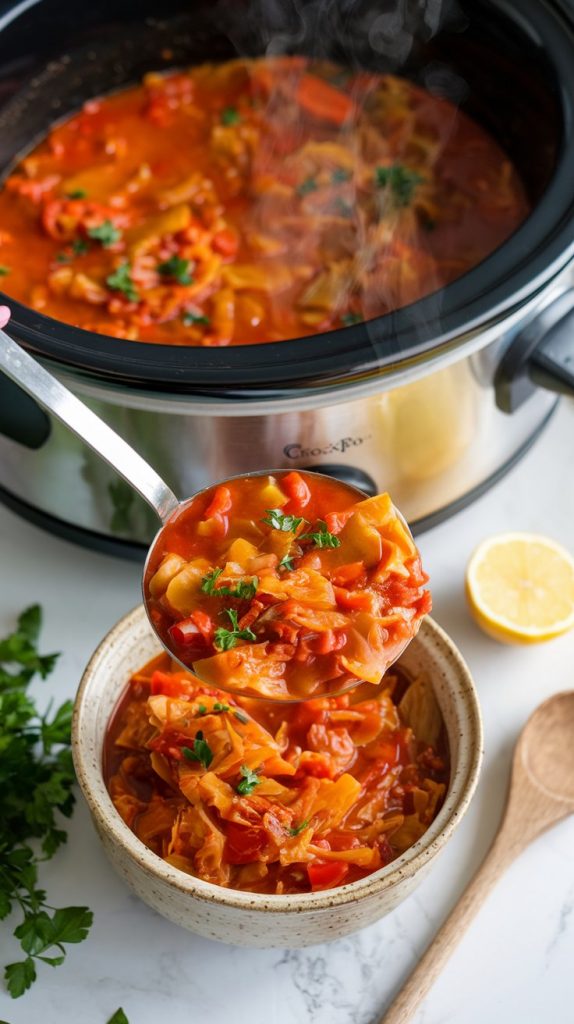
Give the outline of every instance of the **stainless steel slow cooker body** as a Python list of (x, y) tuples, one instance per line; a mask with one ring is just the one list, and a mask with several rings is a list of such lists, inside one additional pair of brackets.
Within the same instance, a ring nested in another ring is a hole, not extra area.
[[(388, 488), (408, 519), (420, 528), (455, 510), (490, 484), (528, 447), (549, 416), (557, 400), (553, 392), (534, 387), (546, 359), (544, 384), (568, 389), (568, 328), (574, 307), (571, 261), (574, 252), (571, 112), (574, 110), (574, 43), (570, 21), (559, 7), (526, 0), (518, 12), (504, 0), (444, 6), (442, 24), (432, 24), (431, 8), (385, 35), (384, 6), (376, 2), (256, 4), (251, 0), (217, 9), (198, 3), (191, 34), (178, 3), (168, 4), (161, 22), (142, 17), (153, 4), (100, 0), (87, 11), (75, 11), (71, 25), (67, 0), (38, 0), (9, 7), (0, 23), (0, 88), (9, 98), (0, 110), (0, 167), (6, 168), (58, 114), (68, 113), (89, 97), (137, 77), (156, 66), (168, 40), (172, 62), (263, 51), (280, 37), (282, 47), (352, 59), (367, 66), (402, 71), (461, 99), (501, 139), (523, 172), (535, 209), (524, 225), (492, 257), (438, 294), (372, 322), (314, 338), (228, 350), (169, 349), (103, 338), (56, 322), (14, 302), (13, 332), (152, 462), (175, 491), (184, 497), (209, 482), (266, 465), (321, 468), (370, 491)], [(144, 504), (63, 427), (50, 420), (8, 381), (0, 382), (0, 497), (26, 515), (54, 531), (102, 548), (137, 555), (156, 530)], [(515, 87), (518, 98), (505, 113), (491, 101), (504, 83)], [(1, 64), (2, 54), (10, 51), (14, 71)], [(544, 338), (553, 335), (542, 360)], [(316, 17), (326, 22), (318, 37)], [(338, 18), (345, 15), (343, 38)]]

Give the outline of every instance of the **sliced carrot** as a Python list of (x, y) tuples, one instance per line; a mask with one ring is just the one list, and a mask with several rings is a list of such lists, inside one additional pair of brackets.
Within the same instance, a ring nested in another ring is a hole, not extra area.
[(212, 500), (205, 511), (204, 515), (204, 519), (208, 519), (225, 514), (231, 510), (232, 504), (231, 492), (228, 487), (220, 486), (216, 490)]
[(315, 75), (306, 74), (301, 77), (296, 93), (297, 102), (306, 112), (319, 119), (340, 125), (352, 115), (354, 108), (354, 104), (348, 96)]
[(293, 504), (298, 510), (302, 509), (309, 503), (311, 496), (311, 492), (308, 486), (300, 474), (296, 472), (291, 472), (284, 477), (281, 482), (282, 488), (288, 496)]

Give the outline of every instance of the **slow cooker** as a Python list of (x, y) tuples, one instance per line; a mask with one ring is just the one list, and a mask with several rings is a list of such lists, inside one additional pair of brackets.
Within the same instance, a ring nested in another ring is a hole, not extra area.
[[(54, 320), (5, 297), (13, 311), (11, 332), (143, 454), (179, 495), (186, 496), (220, 478), (268, 466), (311, 468), (329, 472), (372, 493), (386, 488), (417, 530), (452, 513), (492, 484), (526, 450), (551, 415), (561, 390), (574, 392), (574, 288), (574, 10), (554, 0), (482, 0), (406, 5), (379, 0), (240, 0), (186, 4), (172, 0), (99, 0), (80, 6), (67, 0), (25, 0), (0, 7), (0, 175), (60, 118), (78, 109), (88, 99), (137, 80), (147, 71), (244, 54), (298, 52), (405, 75), (455, 101), (492, 133), (515, 163), (531, 199), (532, 213), (509, 239), (478, 266), (439, 291), (383, 317), (310, 338), (228, 348), (176, 348), (103, 337)], [(54, 532), (112, 552), (140, 556), (156, 529), (149, 513), (132, 491), (61, 425), (53, 421), (5, 377), (0, 379), (0, 496), (11, 507)]]

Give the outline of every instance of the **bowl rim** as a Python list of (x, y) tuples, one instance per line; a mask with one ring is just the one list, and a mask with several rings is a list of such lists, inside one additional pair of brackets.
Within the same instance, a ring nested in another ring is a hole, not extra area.
[[(226, 888), (190, 875), (168, 864), (139, 840), (117, 812), (105, 785), (101, 768), (101, 748), (97, 750), (100, 760), (99, 770), (95, 771), (84, 743), (87, 734), (93, 734), (96, 719), (93, 707), (85, 699), (108, 654), (110, 646), (121, 649), (122, 643), (132, 630), (145, 624), (152, 634), (143, 605), (138, 605), (119, 620), (105, 635), (92, 655), (83, 673), (75, 699), (72, 724), (72, 753), (77, 779), (94, 821), (97, 832), (120, 846), (147, 876), (201, 902), (257, 912), (273, 912), (284, 915), (327, 910), (378, 895), (384, 890), (390, 890), (407, 877), (411, 877), (439, 852), (450, 837), (467, 808), (477, 785), (483, 754), (483, 730), (479, 701), (470, 670), (458, 649), (445, 631), (429, 615), (424, 619), (419, 632), (412, 642), (434, 641), (439, 651), (457, 671), (460, 687), (455, 697), (468, 715), (468, 735), (471, 740), (457, 765), (451, 765), (451, 776), (445, 800), (437, 816), (421, 837), (398, 858), (362, 879), (331, 889), (316, 892), (274, 895)], [(157, 640), (158, 654), (163, 649)]]

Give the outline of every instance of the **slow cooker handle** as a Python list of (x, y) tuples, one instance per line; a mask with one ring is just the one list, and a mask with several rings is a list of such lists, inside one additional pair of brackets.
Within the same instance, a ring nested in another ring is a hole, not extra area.
[(540, 387), (562, 394), (574, 395), (574, 289), (568, 289), (542, 310), (514, 339), (506, 351), (495, 375), (495, 385), (497, 405), (503, 412), (512, 413), (517, 409)]

